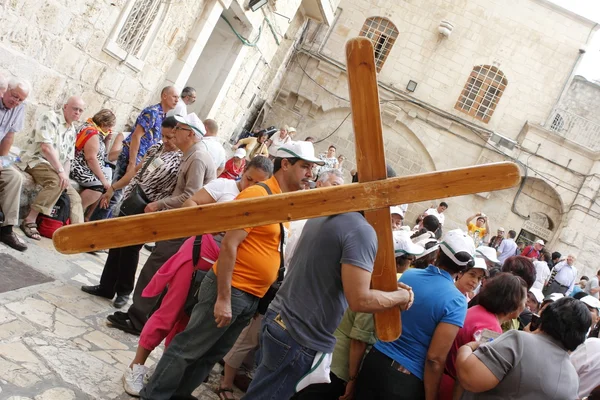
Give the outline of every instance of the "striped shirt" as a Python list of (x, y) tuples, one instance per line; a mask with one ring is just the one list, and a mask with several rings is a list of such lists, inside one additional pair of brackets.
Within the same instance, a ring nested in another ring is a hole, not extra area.
[[(124, 194), (124, 198), (128, 197), (134, 187), (139, 183), (149, 201), (154, 202), (171, 196), (176, 184), (183, 154), (179, 149), (172, 151), (163, 151), (145, 170), (143, 176), (141, 176), (143, 167), (138, 172), (126, 188)], [(155, 144), (149, 148), (145, 162), (154, 156), (160, 148), (161, 144)]]

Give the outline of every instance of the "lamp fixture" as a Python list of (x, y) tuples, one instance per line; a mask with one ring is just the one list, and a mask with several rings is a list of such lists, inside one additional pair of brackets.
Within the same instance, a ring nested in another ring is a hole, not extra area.
[(414, 80), (409, 80), (409, 81), (406, 87), (406, 90), (410, 92), (414, 92), (415, 91), (417, 86), (417, 82), (413, 81)]
[(254, 12), (258, 10), (262, 7), (266, 5), (268, 2), (268, 0), (250, 0), (248, 5), (251, 11), (252, 10)]
[(445, 37), (449, 37), (453, 31), (454, 25), (450, 22), (446, 20), (442, 20), (439, 25), (438, 27), (438, 31), (441, 35)]

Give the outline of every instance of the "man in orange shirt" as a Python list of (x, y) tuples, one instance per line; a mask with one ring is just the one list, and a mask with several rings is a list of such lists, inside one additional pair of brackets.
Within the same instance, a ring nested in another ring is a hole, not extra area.
[[(184, 397), (189, 396), (201, 384), (215, 364), (230, 350), (242, 330), (256, 312), (259, 301), (277, 278), (282, 260), (282, 235), (280, 223), (258, 227), (229, 231), (223, 239), (218, 261), (205, 277), (200, 288), (198, 300), (186, 329), (175, 337), (163, 355), (147, 385), (140, 393), (141, 399), (166, 400), (176, 395)], [(314, 154), (314, 148), (311, 142), (291, 142), (278, 149), (274, 163), (274, 176), (264, 183), (273, 195), (300, 190), (311, 180), (313, 164), (323, 164)], [(267, 188), (255, 184), (238, 195), (237, 199), (243, 199), (268, 196)]]

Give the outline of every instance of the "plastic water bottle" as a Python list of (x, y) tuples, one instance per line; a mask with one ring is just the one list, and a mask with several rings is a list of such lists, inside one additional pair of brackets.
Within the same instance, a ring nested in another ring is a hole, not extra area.
[(15, 162), (20, 161), (19, 157), (11, 154), (9, 154), (4, 156), (0, 156), (0, 166), (3, 168), (7, 168), (14, 164)]

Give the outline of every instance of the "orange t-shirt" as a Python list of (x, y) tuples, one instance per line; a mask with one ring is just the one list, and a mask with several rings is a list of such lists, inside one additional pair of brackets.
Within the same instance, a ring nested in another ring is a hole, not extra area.
[[(280, 266), (280, 250), (281, 234), (279, 224), (267, 225), (244, 229), (248, 234), (238, 247), (231, 285), (238, 289), (262, 298), (266, 293), (268, 289), (276, 280)], [(237, 196), (235, 200), (267, 196), (266, 190), (257, 184), (247, 188)], [(271, 190), (273, 194), (283, 193), (275, 177), (271, 178), (264, 182)], [(213, 265), (214, 272), (218, 275), (218, 262)], [(289, 223), (285, 222), (284, 227), (289, 230)]]

